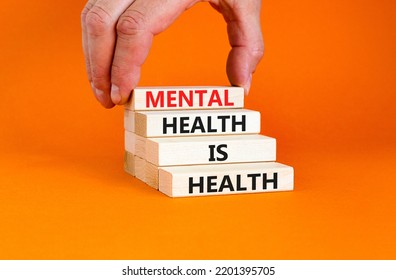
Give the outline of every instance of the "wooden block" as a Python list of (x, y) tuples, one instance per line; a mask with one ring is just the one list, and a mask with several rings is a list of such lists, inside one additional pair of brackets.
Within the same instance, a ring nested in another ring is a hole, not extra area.
[(135, 163), (135, 177), (144, 182), (146, 182), (146, 176), (145, 178), (146, 168), (146, 163), (147, 161), (135, 155), (134, 159)]
[[(201, 135), (214, 135), (237, 134), (256, 134), (260, 132), (260, 112), (244, 109), (229, 109), (225, 110), (188, 110), (168, 111), (140, 111), (130, 115), (124, 119), (126, 123), (125, 127), (134, 127), (135, 133), (141, 136), (146, 137), (180, 136)], [(129, 123), (134, 123), (133, 125)]]
[(135, 153), (136, 155), (136, 134), (128, 131), (125, 131), (124, 136), (124, 141), (125, 151), (126, 151), (134, 155)]
[(158, 166), (153, 165), (145, 160), (126, 151), (125, 150), (124, 157), (124, 170), (129, 174), (135, 177), (144, 182), (148, 185), (158, 190), (159, 182), (159, 170)]
[(159, 190), (169, 196), (174, 197), (197, 196), (232, 194), (288, 191), (293, 190), (294, 185), (293, 182), (294, 172), (292, 167), (274, 162), (260, 162), (258, 163), (246, 163), (232, 164), (210, 165), (182, 166), (162, 167), (159, 170)]
[(144, 159), (146, 158), (146, 138), (145, 138), (134, 133), (126, 130), (125, 133), (125, 150), (131, 153)]
[(204, 87), (138, 87), (134, 89), (130, 101), (125, 106), (126, 109), (134, 111), (143, 110), (165, 110), (188, 109), (199, 109), (230, 108), (243, 108), (244, 102), (244, 89), (240, 87), (230, 87), (222, 86), (214, 87), (206, 86)]
[(124, 129), (131, 132), (135, 132), (135, 112), (130, 110), (124, 110)]
[(146, 160), (151, 163), (158, 166), (184, 165), (195, 164), (205, 164), (228, 163), (246, 162), (275, 161), (276, 157), (276, 139), (260, 135), (235, 135), (233, 136), (211, 136), (179, 137), (147, 138), (146, 147)]
[(134, 155), (131, 153), (127, 151), (125, 151), (124, 154), (124, 171), (133, 176), (135, 176), (135, 164)]
[(150, 186), (156, 189), (160, 188), (159, 187), (159, 167), (146, 161), (146, 165), (145, 166), (146, 170), (145, 175), (145, 182)]

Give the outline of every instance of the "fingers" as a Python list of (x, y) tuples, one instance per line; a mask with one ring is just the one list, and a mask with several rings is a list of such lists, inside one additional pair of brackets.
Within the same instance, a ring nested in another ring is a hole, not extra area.
[(97, 99), (105, 108), (110, 108), (117, 104), (124, 104), (128, 100), (130, 93), (136, 86), (140, 78), (141, 67), (147, 56), (152, 44), (153, 36), (163, 31), (187, 8), (199, 0), (93, 0), (89, 0), (82, 14), (83, 46), (88, 76)]
[(88, 1), (83, 10), (81, 14), (81, 18), (82, 36), (82, 43), (86, 68), (87, 75), (90, 82), (92, 80), (91, 75), (90, 60), (89, 55), (88, 42), (88, 38), (86, 24), (86, 17), (89, 11), (93, 6), (96, 0), (92, 0)]
[(147, 57), (152, 44), (153, 36), (163, 31), (186, 9), (193, 3), (198, 2), (195, 0), (136, 0), (121, 16), (116, 27), (117, 31), (117, 39), (111, 72), (111, 80), (112, 84), (111, 91), (111, 95), (112, 101), (116, 104), (122, 104), (126, 103), (129, 97), (131, 90), (136, 87), (140, 78), (141, 67)]
[(87, 4), (82, 15), (83, 37), (83, 45), (87, 68), (88, 75), (92, 88), (97, 99), (104, 107), (109, 108), (115, 106), (110, 97), (111, 79), (110, 74), (115, 45), (116, 37), (115, 27), (119, 17), (133, 2), (133, 0), (120, 0), (116, 1), (106, 0), (90, 0)]
[(242, 1), (234, 0), (213, 0), (211, 3), (218, 11), (222, 13), (227, 23), (227, 28), (230, 44), (232, 48), (229, 54), (227, 62), (227, 74), (231, 84), (244, 87), (246, 95), (248, 93), (251, 85), (252, 76), (264, 53), (264, 47), (261, 30), (260, 20), (261, 0), (246, 0)]
[[(110, 108), (117, 104), (122, 104), (126, 103), (133, 88), (137, 86), (140, 76), (141, 67), (147, 57), (152, 44), (153, 36), (165, 30), (182, 12), (200, 0), (89, 0), (82, 13), (83, 48), (88, 77), (96, 97), (104, 107)], [(232, 47), (227, 62), (227, 73), (231, 84), (245, 87), (246, 94), (249, 90), (252, 76), (263, 54), (263, 44), (260, 23), (260, 16), (261, 0), (207, 0), (219, 11), (223, 14), (226, 21), (230, 43)]]

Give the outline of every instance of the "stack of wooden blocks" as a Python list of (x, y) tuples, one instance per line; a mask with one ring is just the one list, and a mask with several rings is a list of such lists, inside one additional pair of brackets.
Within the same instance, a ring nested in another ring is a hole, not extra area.
[(236, 87), (148, 87), (135, 89), (129, 102), (125, 107), (124, 123), (125, 131), (125, 171), (165, 194), (172, 197), (196, 196), (293, 190), (293, 168), (276, 162), (276, 139), (260, 135), (260, 112), (244, 109), (244, 88)]

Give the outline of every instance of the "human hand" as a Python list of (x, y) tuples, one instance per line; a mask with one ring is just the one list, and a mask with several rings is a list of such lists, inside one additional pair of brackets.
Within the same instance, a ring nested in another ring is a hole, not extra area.
[[(136, 87), (140, 78), (141, 67), (148, 55), (152, 43), (153, 37), (168, 28), (182, 13), (201, 0), (89, 0), (81, 14), (83, 39), (83, 47), (88, 77), (97, 100), (106, 108), (112, 108), (115, 104), (121, 105), (126, 103), (132, 90)], [(247, 95), (250, 88), (252, 74), (263, 55), (264, 48), (261, 31), (260, 20), (261, 0), (206, 0), (222, 15), (227, 23), (227, 30), (230, 44), (232, 48), (229, 54), (226, 67), (229, 80), (232, 85), (243, 86)]]

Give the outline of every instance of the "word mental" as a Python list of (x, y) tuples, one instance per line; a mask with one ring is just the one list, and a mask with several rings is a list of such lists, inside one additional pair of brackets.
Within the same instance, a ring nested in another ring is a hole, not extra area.
[(226, 106), (224, 107), (234, 106), (234, 103), (229, 101), (228, 89), (226, 89), (222, 92), (219, 93), (219, 91), (215, 89), (211, 91), (205, 90), (189, 90), (187, 94), (184, 90), (178, 90), (158, 91), (154, 93), (151, 91), (146, 91), (146, 107), (148, 108), (152, 107), (156, 108), (158, 106), (162, 108), (167, 107), (193, 107), (194, 101), (198, 101), (198, 106), (204, 108), (204, 95), (209, 95), (209, 100), (205, 104), (207, 107), (211, 107), (214, 105), (218, 105), (219, 107)]
[(128, 110), (155, 110), (189, 108), (189, 109), (208, 108), (243, 108), (243, 89), (238, 87), (170, 87), (168, 88), (136, 88), (133, 92), (130, 104), (125, 105)]

